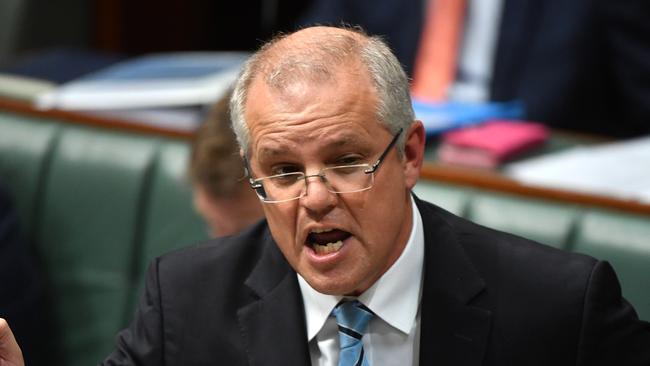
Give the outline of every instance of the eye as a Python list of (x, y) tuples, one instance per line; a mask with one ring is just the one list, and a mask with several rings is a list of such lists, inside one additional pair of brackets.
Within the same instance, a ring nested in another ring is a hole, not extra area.
[(351, 155), (346, 155), (341, 157), (336, 160), (336, 165), (354, 165), (363, 163), (364, 161), (362, 156), (355, 154), (349, 154)]
[(284, 174), (301, 172), (300, 168), (298, 166), (294, 165), (277, 165), (272, 168), (271, 173), (273, 175), (277, 175)]

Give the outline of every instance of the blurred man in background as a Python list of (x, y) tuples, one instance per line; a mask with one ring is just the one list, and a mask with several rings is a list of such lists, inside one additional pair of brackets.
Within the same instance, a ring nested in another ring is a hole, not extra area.
[(249, 187), (245, 175), (244, 168), (235, 136), (230, 126), (230, 115), (228, 109), (228, 103), (230, 92), (212, 107), (205, 121), (195, 133), (193, 142), (189, 168), (189, 175), (193, 185), (193, 196), (194, 206), (206, 222), (211, 236), (222, 236), (235, 234), (263, 217), (263, 213), (259, 200)]
[(553, 127), (623, 137), (650, 134), (650, 23), (647, 18), (650, 13), (650, 3), (646, 0), (615, 1), (603, 0), (578, 0), (569, 2), (556, 0), (314, 0), (301, 19), (300, 24), (347, 22), (360, 25), (369, 33), (383, 36), (413, 79), (415, 97), (428, 97), (417, 87), (423, 78), (434, 77), (426, 65), (432, 64), (425, 55), (434, 53), (434, 61), (450, 56), (455, 66), (443, 71), (450, 73), (451, 81), (444, 92), (444, 100), (475, 103), (491, 101), (522, 101), (525, 119), (541, 122)]

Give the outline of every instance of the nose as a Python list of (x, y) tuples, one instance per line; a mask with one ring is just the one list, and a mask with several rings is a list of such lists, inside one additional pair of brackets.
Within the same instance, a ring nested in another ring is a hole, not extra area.
[(324, 177), (318, 174), (314, 174), (305, 177), (306, 189), (306, 193), (300, 200), (301, 204), (311, 215), (322, 216), (326, 214), (336, 206), (337, 202), (337, 194), (329, 191)]

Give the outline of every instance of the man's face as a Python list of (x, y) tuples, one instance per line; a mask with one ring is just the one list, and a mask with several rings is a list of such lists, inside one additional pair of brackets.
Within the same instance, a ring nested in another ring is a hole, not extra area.
[[(319, 292), (340, 295), (361, 293), (370, 287), (399, 257), (409, 237), (412, 224), (412, 214), (409, 192), (417, 180), (421, 163), (424, 135), (421, 125), (418, 121), (408, 130), (403, 131), (407, 139), (406, 153), (401, 157), (395, 148), (391, 149), (375, 176), (374, 186), (366, 191), (350, 193), (331, 193), (318, 177), (308, 178), (307, 195), (297, 200), (263, 205), (272, 235), (289, 263)], [(255, 178), (299, 170), (307, 175), (316, 174), (323, 168), (354, 163), (374, 163), (394, 136), (376, 118), (377, 100), (369, 79), (361, 69), (349, 67), (337, 73), (335, 79), (323, 83), (295, 82), (281, 92), (271, 89), (263, 81), (255, 80), (249, 89), (245, 116), (249, 126), (251, 141), (249, 154), (252, 174)], [(340, 249), (329, 253), (316, 246), (340, 240), (343, 244)]]
[(194, 185), (193, 194), (193, 201), (195, 209), (201, 216), (207, 225), (209, 231), (209, 235), (215, 237), (235, 234), (262, 218), (263, 214), (259, 200), (251, 190), (248, 184), (236, 187), (229, 197), (214, 197), (201, 183)]

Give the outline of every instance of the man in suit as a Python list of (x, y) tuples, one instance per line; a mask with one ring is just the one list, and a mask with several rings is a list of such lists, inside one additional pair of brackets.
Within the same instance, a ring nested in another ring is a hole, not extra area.
[[(406, 75), (384, 42), (355, 31), (314, 26), (270, 42), (251, 58), (240, 75), (231, 104), (233, 126), (249, 171), (249, 182), (263, 203), (266, 218), (240, 234), (162, 256), (153, 262), (147, 274), (146, 289), (133, 324), (118, 335), (117, 348), (102, 365), (335, 365), (354, 351), (356, 365), (647, 365), (650, 361), (650, 329), (621, 296), (619, 285), (609, 264), (581, 255), (567, 253), (468, 222), (411, 195), (422, 165), (425, 132), (421, 123), (413, 118)], [(348, 326), (352, 307), (366, 319)], [(351, 347), (338, 350), (343, 343)]]
[[(569, 2), (559, 0), (467, 0), (464, 34), (458, 60), (470, 62), (458, 65), (455, 84), (480, 83), (485, 90), (486, 101), (501, 101), (520, 100), (524, 106), (526, 119), (542, 122), (552, 127), (622, 137), (650, 134), (650, 22), (646, 21), (650, 10), (650, 2), (643, 0), (618, 1), (600, 0), (577, 0)], [(323, 24), (344, 22), (361, 25), (368, 33), (384, 36), (408, 72), (412, 76), (425, 21), (426, 8), (433, 0), (314, 0), (300, 20), (300, 24)], [(473, 67), (477, 62), (485, 66), (482, 74), (477, 76)], [(484, 53), (477, 53), (476, 49), (487, 49)]]
[(231, 235), (240, 231), (262, 218), (263, 214), (260, 202), (245, 180), (239, 179), (243, 176), (244, 167), (238, 153), (239, 148), (234, 134), (230, 126), (229, 101), (231, 92), (226, 94), (212, 106), (207, 116), (195, 133), (192, 143), (188, 170), (188, 174), (192, 182), (194, 207), (204, 220), (207, 225), (209, 233), (212, 237)]

